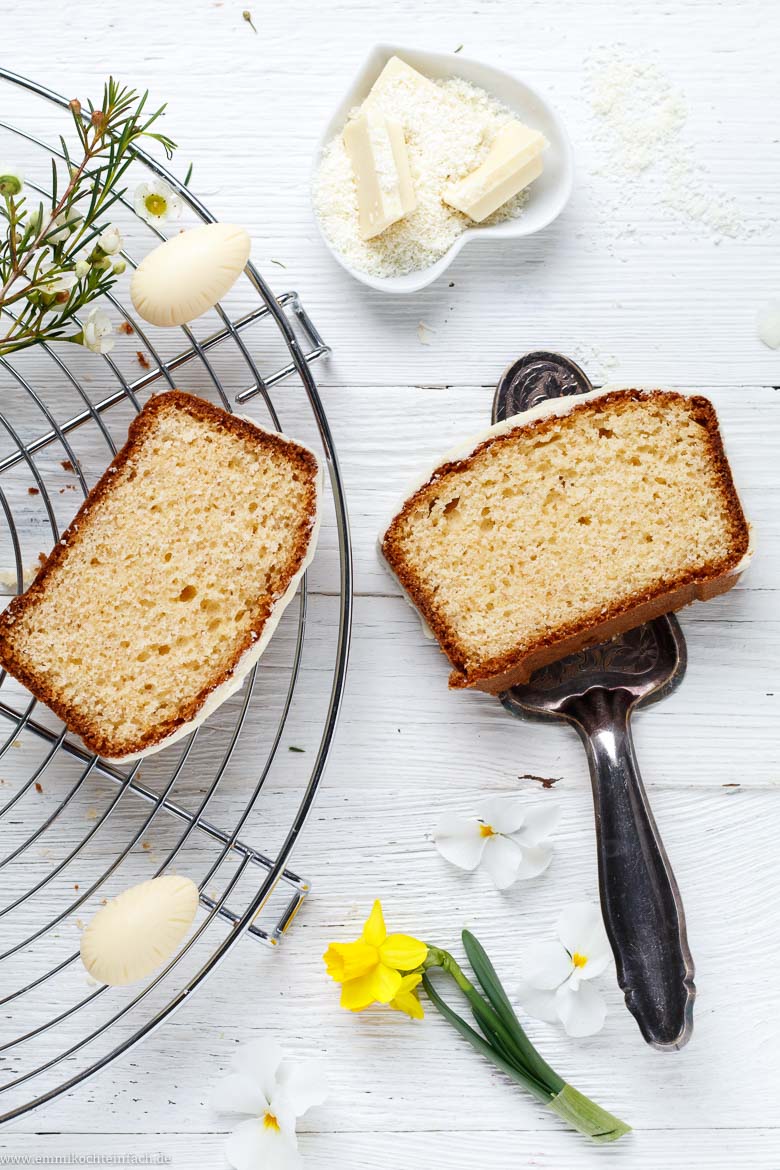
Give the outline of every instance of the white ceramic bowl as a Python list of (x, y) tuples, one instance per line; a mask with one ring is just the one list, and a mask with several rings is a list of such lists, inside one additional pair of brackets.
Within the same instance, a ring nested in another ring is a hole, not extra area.
[(463, 247), (474, 241), (494, 242), (528, 236), (543, 229), (559, 215), (569, 199), (573, 181), (573, 161), (570, 143), (561, 121), (548, 103), (527, 84), (492, 66), (454, 54), (436, 53), (380, 43), (373, 48), (327, 125), (318, 145), (312, 176), (313, 180), (323, 149), (343, 128), (350, 110), (361, 104), (389, 59), (398, 56), (422, 73), (434, 79), (458, 76), (486, 90), (518, 115), (519, 119), (541, 131), (549, 141), (549, 148), (545, 151), (543, 174), (531, 184), (527, 203), (521, 216), (491, 226), (467, 228), (438, 261), (426, 268), (396, 277), (375, 277), (351, 267), (326, 237), (315, 214), (315, 220), (326, 245), (340, 265), (358, 280), (372, 288), (397, 294), (414, 292), (427, 286), (443, 274)]

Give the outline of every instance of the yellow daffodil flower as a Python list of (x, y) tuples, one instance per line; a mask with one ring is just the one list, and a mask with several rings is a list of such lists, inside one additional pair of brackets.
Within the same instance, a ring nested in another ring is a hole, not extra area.
[(419, 999), (415, 992), (416, 987), (420, 984), (423, 976), (419, 973), (412, 973), (402, 977), (401, 985), (394, 998), (390, 1001), (389, 1006), (394, 1009), (402, 1012), (414, 1019), (424, 1019), (424, 1011)]
[(341, 1006), (352, 1011), (361, 1011), (375, 1002), (390, 1004), (400, 996), (405, 1006), (398, 1009), (406, 1012), (409, 1007), (408, 999), (417, 999), (411, 993), (411, 987), (406, 986), (401, 972), (411, 972), (425, 961), (429, 950), (425, 943), (403, 934), (387, 934), (381, 904), (377, 899), (366, 922), (360, 939), (353, 942), (331, 944), (323, 957), (329, 975), (337, 982), (342, 984)]

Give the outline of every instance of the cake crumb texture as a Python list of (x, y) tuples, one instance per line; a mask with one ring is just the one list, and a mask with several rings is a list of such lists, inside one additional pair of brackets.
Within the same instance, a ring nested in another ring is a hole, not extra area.
[(229, 678), (242, 655), (258, 641), (275, 604), (302, 565), (316, 528), (318, 464), (313, 453), (283, 436), (268, 432), (192, 396), (175, 390), (153, 398), (131, 425), (127, 442), (92, 492), (27, 593), (12, 602), (0, 619), (0, 663), (49, 706), (97, 752), (116, 759), (157, 744), (195, 716), (213, 690)]
[(556, 655), (554, 646), (579, 634), (584, 646), (592, 629), (619, 618), (621, 630), (632, 624), (625, 617), (650, 602), (655, 612), (684, 603), (676, 592), (689, 585), (690, 601), (696, 588), (731, 571), (748, 551), (749, 533), (723, 450), (714, 409), (707, 399), (666, 392), (616, 391), (574, 407), (567, 415), (540, 419), (488, 438), (465, 458), (441, 465), (394, 519), (383, 539), (383, 554), (413, 602), (417, 605), (453, 664), (452, 685), (480, 685), (513, 669), (521, 682), (524, 662), (545, 647), (547, 662), (573, 650), (569, 643)]

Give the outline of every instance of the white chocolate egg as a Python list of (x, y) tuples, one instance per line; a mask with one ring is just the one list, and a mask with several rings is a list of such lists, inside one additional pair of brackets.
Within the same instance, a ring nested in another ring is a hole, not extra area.
[(176, 951), (193, 923), (198, 905), (198, 887), (188, 878), (175, 875), (165, 875), (141, 883), (124, 891), (97, 912), (82, 933), (80, 947), (82, 961), (89, 974), (102, 983), (114, 986), (124, 986), (145, 978), (164, 964)]
[(190, 322), (214, 306), (231, 288), (243, 270), (249, 258), (251, 245), (248, 233), (237, 225), (217, 223), (205, 225), (180, 233), (156, 248), (142, 260), (132, 277), (130, 288), (131, 299), (139, 315), (147, 322), (162, 327), (178, 326)]

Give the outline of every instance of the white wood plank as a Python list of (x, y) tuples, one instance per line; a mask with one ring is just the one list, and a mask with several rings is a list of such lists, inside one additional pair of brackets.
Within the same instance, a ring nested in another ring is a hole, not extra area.
[[(277, 954), (246, 941), (170, 1025), (86, 1087), (0, 1134), (0, 1156), (162, 1152), (174, 1165), (221, 1166), (224, 1125), (206, 1107), (208, 1090), (239, 1041), (270, 1030), (295, 1058), (324, 1053), (334, 1082), (332, 1103), (305, 1119), (301, 1145), (310, 1166), (348, 1170), (438, 1164), (496, 1170), (515, 1164), (582, 1170), (606, 1159), (619, 1166), (777, 1170), (780, 1138), (771, 1105), (780, 1090), (776, 1011), (778, 775), (778, 426), (779, 359), (755, 338), (755, 310), (778, 292), (775, 266), (780, 167), (771, 112), (780, 99), (773, 54), (780, 23), (762, 1), (672, 0), (661, 13), (649, 0), (510, 3), (354, 0), (252, 8), (257, 36), (233, 5), (207, 0), (164, 7), (144, 0), (125, 7), (84, 0), (65, 23), (51, 0), (31, 0), (3, 24), (3, 63), (72, 95), (93, 95), (108, 69), (171, 103), (165, 129), (181, 143), (176, 172), (195, 162), (193, 188), (219, 217), (247, 224), (260, 268), (279, 292), (295, 286), (335, 354), (317, 369), (348, 487), (359, 595), (350, 681), (340, 732), (316, 810), (293, 861), (315, 888)], [(711, 394), (718, 407), (746, 508), (756, 525), (758, 556), (736, 591), (682, 614), (690, 655), (688, 677), (674, 696), (635, 718), (636, 751), (685, 899), (699, 987), (694, 1040), (670, 1058), (645, 1049), (610, 976), (605, 982), (611, 1011), (603, 1034), (579, 1043), (540, 1023), (528, 1027), (554, 1065), (637, 1127), (629, 1141), (598, 1151), (572, 1135), (472, 1055), (437, 1017), (417, 1027), (388, 1012), (353, 1017), (339, 1011), (319, 957), (329, 940), (354, 934), (372, 896), (382, 896), (395, 923), (455, 948), (462, 924), (477, 928), (511, 986), (526, 946), (545, 933), (566, 900), (595, 896), (592, 814), (583, 750), (569, 730), (514, 722), (487, 696), (447, 692), (446, 665), (375, 560), (376, 531), (418, 466), (487, 421), (493, 385), (506, 363), (527, 349), (555, 347), (581, 360), (595, 381), (664, 384)], [(551, 96), (570, 129), (579, 169), (572, 205), (550, 230), (506, 249), (467, 248), (445, 279), (414, 298), (388, 298), (357, 286), (331, 261), (311, 219), (307, 184), (319, 131), (371, 44), (380, 37), (486, 59), (525, 78)], [(584, 83), (587, 62), (599, 45), (620, 45), (634, 60), (653, 59), (685, 96), (689, 116), (682, 136), (714, 189), (734, 197), (748, 230), (723, 241), (663, 208), (655, 180), (605, 179)], [(554, 864), (544, 877), (499, 896), (480, 873), (469, 877), (447, 867), (426, 838), (443, 807), (471, 810), (483, 795), (513, 792), (564, 805)], [(291, 635), (281, 631), (263, 666), (259, 708), (212, 809), (219, 825), (235, 819), (268, 736)], [(73, 884), (99, 871), (139, 823), (139, 802), (127, 801), (82, 866), (40, 892), (29, 914), (1, 920), (5, 931), (21, 931), (65, 905)], [(333, 636), (336, 537), (329, 523), (312, 574), (312, 658), (300, 697), (315, 704)], [(5, 893), (46, 874), (111, 794), (110, 784), (94, 780), (69, 812), (64, 835), (45, 837), (5, 871)], [(307, 757), (288, 755), (270, 783), (247, 839), (275, 842), (297, 801)], [(181, 797), (191, 803), (202, 791), (229, 731), (232, 706), (203, 731), (197, 765), (181, 780)], [(62, 768), (21, 803), (5, 844), (20, 844), (73, 779)], [(42, 503), (19, 476), (12, 500), (32, 559), (48, 531)], [(59, 450), (40, 457), (62, 523), (77, 502)], [(3, 370), (3, 404), (30, 438), (42, 428)], [(309, 423), (292, 382), (277, 392), (285, 426), (305, 437)], [(98, 362), (67, 354), (95, 399), (114, 386)], [(20, 362), (71, 414), (75, 406), (45, 361)], [(106, 461), (105, 444), (80, 431), (73, 448), (93, 476)], [(57, 937), (28, 956), (31, 969), (77, 940), (76, 912)], [(152, 867), (172, 839), (173, 825), (160, 823), (133, 864)], [(290, 741), (312, 750), (318, 713), (303, 706), (290, 728)], [(0, 763), (0, 801), (14, 790), (23, 767), (10, 750)], [(264, 371), (278, 364), (280, 347), (262, 332), (252, 342)], [(140, 375), (134, 338), (118, 351), (128, 379)], [(203, 844), (185, 853), (193, 874), (203, 872), (211, 853)], [(231, 395), (246, 384), (244, 370), (219, 366)], [(0, 1008), (2, 1039), (19, 1027), (19, 1011)], [(24, 105), (30, 128), (51, 131), (49, 115)], [(51, 1015), (57, 996), (34, 1007), (37, 1023)], [(148, 783), (161, 783), (167, 765), (149, 762)], [(420, 319), (435, 327), (426, 346), (416, 336)], [(183, 386), (204, 391), (191, 370), (181, 372)], [(526, 774), (560, 779), (547, 791)], [(162, 338), (167, 356), (182, 343)]]
[[(181, 160), (195, 159), (195, 186), (220, 216), (244, 221), (254, 234), (256, 254), (278, 288), (288, 280), (299, 286), (337, 355), (333, 377), (362, 385), (387, 382), (391, 371), (407, 367), (423, 380), (471, 381), (485, 377), (487, 361), (497, 370), (521, 348), (554, 346), (570, 350), (591, 346), (618, 359), (617, 373), (630, 380), (703, 381), (727, 385), (735, 380), (777, 382), (776, 357), (755, 339), (754, 312), (775, 290), (772, 266), (761, 262), (778, 240), (770, 211), (778, 189), (778, 164), (766, 111), (778, 98), (778, 80), (765, 66), (762, 38), (746, 38), (742, 30), (768, 18), (758, 0), (739, 7), (676, 1), (662, 27), (648, 37), (641, 4), (624, 5), (619, 14), (592, 2), (567, 9), (555, 22), (539, 0), (518, 15), (489, 2), (455, 10), (438, 0), (420, 12), (412, 0), (399, 2), (381, 34), (434, 48), (457, 48), (519, 73), (551, 92), (571, 130), (578, 158), (578, 186), (571, 208), (552, 229), (509, 249), (467, 248), (446, 280), (413, 298), (389, 298), (359, 287), (331, 261), (318, 238), (308, 207), (308, 176), (320, 128), (378, 32), (375, 6), (351, 2), (329, 5), (327, 21), (313, 0), (289, 10), (264, 11), (258, 37), (231, 8), (199, 0), (181, 21), (174, 9), (156, 16), (153, 48), (134, 13), (108, 15), (95, 0), (79, 9), (92, 38), (108, 38), (117, 74), (151, 83), (155, 96), (172, 99), (167, 126), (181, 143)], [(598, 165), (590, 110), (583, 94), (583, 65), (594, 48), (624, 41), (633, 56), (657, 53), (664, 71), (686, 94), (690, 115), (685, 139), (710, 172), (712, 184), (734, 195), (758, 234), (720, 244), (663, 213), (652, 188), (633, 181), (626, 216), (634, 235), (601, 211), (611, 190), (593, 174)], [(60, 60), (58, 32), (41, 20), (29, 72), (45, 59), (47, 81), (71, 93), (102, 81), (102, 62)], [(229, 78), (230, 100), (220, 107), (210, 101), (215, 77)], [(421, 318), (437, 329), (429, 346), (420, 346), (415, 331)], [(172, 93), (165, 61), (187, 59)]]
[[(177, 1123), (198, 1130), (212, 1125), (202, 1108), (208, 1085), (237, 1042), (268, 1028), (296, 1054), (326, 1053), (339, 1087), (329, 1115), (337, 1130), (445, 1130), (452, 1126), (452, 1084), (438, 1081), (445, 1066), (474, 1107), (462, 1128), (535, 1129), (540, 1123), (533, 1106), (481, 1065), (437, 1019), (416, 1030), (398, 1016), (379, 1012), (357, 1019), (337, 1010), (336, 990), (324, 975), (320, 957), (330, 939), (353, 936), (373, 896), (382, 896), (393, 924), (458, 950), (458, 931), (466, 924), (482, 936), (510, 988), (517, 977), (526, 945), (548, 933), (560, 906), (571, 900), (596, 897), (592, 814), (581, 748), (570, 738), (571, 757), (557, 750), (526, 756), (531, 731), (503, 717), (491, 732), (434, 719), (403, 720), (401, 736), (388, 719), (395, 680), (380, 669), (365, 702), (385, 717), (374, 720), (371, 750), (346, 725), (310, 826), (296, 855), (296, 867), (315, 882), (314, 891), (279, 953), (270, 955), (247, 942), (168, 1028), (137, 1051), (122, 1069), (46, 1110), (47, 1126), (81, 1127), (87, 1102), (99, 1102), (89, 1125), (115, 1131), (141, 1102), (142, 1125), (176, 1126), (149, 1102), (171, 1098)], [(674, 1099), (674, 1127), (766, 1125), (766, 1102), (778, 1086), (776, 1019), (767, 1008), (773, 994), (775, 938), (767, 917), (776, 894), (774, 844), (780, 824), (776, 785), (752, 790), (716, 786), (721, 755), (704, 735), (693, 750), (688, 728), (686, 761), (699, 755), (710, 768), (709, 788), (693, 787), (675, 773), (677, 750), (659, 706), (640, 726), (658, 725), (657, 755), (666, 757), (668, 782), (655, 784), (644, 734), (638, 743), (656, 814), (683, 890), (698, 973), (699, 997), (695, 1038), (680, 1056), (664, 1057), (645, 1049), (610, 977), (604, 983), (612, 1010), (604, 1033), (586, 1042), (569, 1041), (549, 1026), (530, 1024), (530, 1030), (554, 1065), (640, 1127), (657, 1128)], [(482, 796), (519, 790), (531, 804), (554, 799), (564, 806), (553, 866), (543, 878), (499, 895), (482, 875), (463, 875), (441, 861), (426, 838), (443, 807), (471, 811)], [(550, 791), (516, 776), (525, 771), (563, 777)], [(62, 903), (64, 888), (39, 897), (43, 911)], [(188, 850), (185, 872), (201, 873), (206, 859)], [(39, 999), (34, 1020), (42, 1023), (55, 1005)], [(280, 813), (284, 792), (273, 791), (266, 807)], [(78, 936), (74, 922), (56, 944), (60, 949)], [(153, 864), (165, 839), (152, 831)], [(504, 756), (497, 764), (491, 747), (503, 739)], [(77, 1020), (59, 1038), (80, 1035)], [(382, 1099), (395, 1103), (388, 1114), (377, 1107)], [(374, 598), (370, 606), (403, 604)]]
[[(620, 1146), (588, 1147), (583, 1140), (556, 1130), (541, 1129), (532, 1133), (497, 1133), (492, 1131), (408, 1133), (400, 1131), (392, 1135), (341, 1133), (332, 1134), (304, 1133), (298, 1143), (308, 1165), (316, 1165), (319, 1170), (372, 1170), (379, 1165), (423, 1166), (440, 1163), (458, 1170), (524, 1165), (550, 1170), (578, 1170), (608, 1164), (654, 1170), (661, 1165), (672, 1170), (689, 1170), (692, 1158), (702, 1158), (701, 1164), (719, 1170), (729, 1170), (739, 1162), (758, 1170), (775, 1170), (778, 1161), (775, 1130), (724, 1129), (698, 1133), (683, 1143), (676, 1131), (638, 1132)], [(62, 1164), (62, 1157), (118, 1156), (123, 1152), (135, 1154), (143, 1165), (186, 1165), (189, 1170), (209, 1170), (226, 1164), (222, 1153), (224, 1135), (167, 1134), (164, 1143), (155, 1135), (131, 1135), (124, 1131), (97, 1136), (87, 1132), (65, 1136), (40, 1134), (29, 1140), (9, 1142), (9, 1152), (20, 1157), (36, 1152), (44, 1170)], [(161, 1155), (171, 1161), (156, 1161)]]

